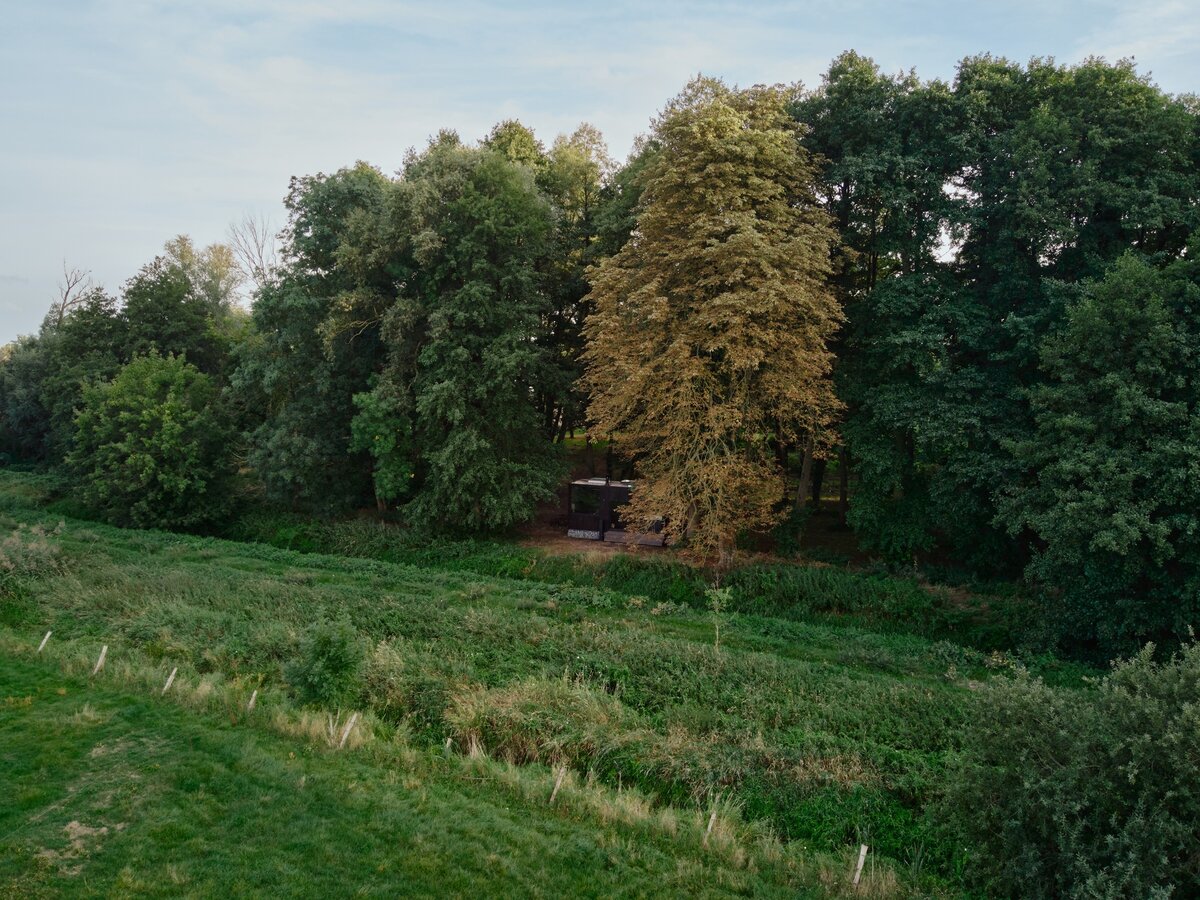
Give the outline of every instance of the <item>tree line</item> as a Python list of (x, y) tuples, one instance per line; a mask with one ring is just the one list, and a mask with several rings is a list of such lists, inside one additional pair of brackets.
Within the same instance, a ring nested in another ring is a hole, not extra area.
[[(278, 263), (238, 242), (201, 249), (179, 237), (112, 297), (100, 289), (66, 291), (37, 334), (9, 344), (0, 360), (0, 440), (10, 456), (69, 468), (90, 506), (126, 524), (201, 527), (228, 514), (235, 471), (273, 502), (328, 515), (370, 502), (419, 527), (477, 532), (525, 521), (565, 478), (562, 439), (580, 427), (634, 461), (641, 479), (628, 515), (641, 523), (657, 518), (704, 555), (727, 565), (740, 534), (770, 531), (820, 488), (827, 458), (839, 460), (841, 510), (863, 546), (897, 568), (934, 554), (982, 577), (1022, 577), (1047, 606), (1059, 642), (1114, 651), (1146, 638), (1180, 638), (1195, 619), (1200, 588), (1200, 436), (1197, 421), (1200, 278), (1195, 259), (1200, 171), (1200, 103), (1164, 93), (1129, 63), (965, 58), (951, 83), (883, 72), (870, 60), (850, 52), (835, 59), (817, 87), (736, 88), (699, 78), (670, 102), (620, 167), (588, 124), (546, 146), (520, 122), (504, 121), (475, 144), (442, 131), (391, 177), (366, 163), (290, 181)], [(254, 281), (250, 313), (234, 302), (240, 276)]]

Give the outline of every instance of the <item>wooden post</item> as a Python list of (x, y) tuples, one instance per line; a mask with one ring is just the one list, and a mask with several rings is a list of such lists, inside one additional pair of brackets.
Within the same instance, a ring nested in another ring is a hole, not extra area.
[(108, 648), (108, 645), (103, 645), (101, 652), (92, 673), (92, 676), (97, 675), (104, 665)]
[(549, 800), (549, 804), (553, 804), (564, 780), (566, 773), (566, 766), (562, 764), (559, 768), (557, 777), (551, 794)]
[(355, 711), (347, 722), (345, 727), (342, 733), (340, 741), (338, 745), (338, 749), (342, 749), (345, 745), (349, 735), (355, 724), (359, 714)]
[(702, 846), (707, 847), (711, 833), (714, 827), (717, 817), (717, 810), (715, 805), (710, 815), (704, 837), (702, 842)]
[(161, 694), (164, 695), (171, 686), (176, 676), (178, 670), (176, 666), (172, 670), (162, 689)]
[(46, 645), (50, 637), (51, 637), (52, 631), (47, 631), (44, 637), (39, 645), (37, 649), (37, 653), (40, 654)]
[(853, 885), (856, 889), (859, 884), (864, 864), (868, 851), (868, 845), (862, 844), (859, 851), (857, 862), (853, 878)]
[(255, 707), (257, 695), (257, 689), (254, 689), (253, 691), (247, 707), (247, 712), (252, 711)]

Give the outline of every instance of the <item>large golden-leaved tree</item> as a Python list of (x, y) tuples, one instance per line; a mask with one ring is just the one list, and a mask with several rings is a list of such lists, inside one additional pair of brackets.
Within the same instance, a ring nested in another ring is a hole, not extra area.
[(590, 395), (589, 418), (596, 434), (613, 438), (620, 453), (637, 459), (641, 478), (624, 516), (642, 528), (661, 515), (674, 536), (684, 535), (701, 554), (728, 564), (738, 532), (769, 527), (777, 518), (784, 476), (774, 451), (777, 442), (805, 446), (826, 436), (838, 407), (830, 375), (832, 359), (828, 344), (843, 316), (828, 283), (834, 230), (813, 196), (814, 166), (786, 109), (791, 94), (785, 89), (757, 87), (739, 91), (711, 79), (696, 79), (667, 107), (655, 123), (654, 137), (661, 147), (647, 173), (636, 229), (623, 249), (590, 272), (594, 313), (588, 317), (585, 386)]

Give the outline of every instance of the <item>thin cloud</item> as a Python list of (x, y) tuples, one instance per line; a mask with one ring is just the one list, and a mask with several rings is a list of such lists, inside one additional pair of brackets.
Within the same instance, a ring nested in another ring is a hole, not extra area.
[[(1186, 60), (1192, 69), (1200, 39), (1200, 23), (1195, 6), (1176, 0), (1172, 2), (1117, 7), (1111, 20), (1090, 30), (1076, 45), (1078, 54), (1102, 56), (1111, 61), (1127, 58), (1135, 59), (1143, 72), (1160, 67), (1173, 71), (1180, 60)], [(1200, 85), (1191, 85), (1193, 91)]]
[(802, 81), (814, 86), (831, 58), (848, 47), (873, 56), (888, 71), (915, 66), (923, 77), (952, 77), (957, 59), (986, 49), (1021, 60), (1036, 54), (1074, 60), (1098, 52), (1113, 58), (1132, 54), (1176, 90), (1196, 87), (1198, 26), (1180, 1), (1139, 10), (1102, 0), (1067, 5), (1041, 2), (981, 3), (967, 16), (951, 0), (812, 2), (616, 2), (601, 4), (446, 2), (227, 0), (185, 5), (170, 0), (98, 0), (64, 9), (54, 4), (15, 4), (0, 31), (0, 119), (13, 139), (0, 144), (0, 170), (7, 176), (0, 210), (0, 271), (28, 273), (29, 284), (0, 281), (8, 306), (0, 322), (0, 339), (36, 328), (63, 258), (90, 269), (105, 283), (119, 285), (181, 231), (204, 243), (223, 239), (229, 223), (251, 213), (282, 221), (281, 201), (290, 176), (332, 170), (361, 158), (393, 172), (407, 150), (446, 126), (473, 140), (502, 118), (520, 118), (547, 143), (585, 120), (603, 130), (613, 156), (621, 159), (668, 99), (699, 71), (742, 84)]

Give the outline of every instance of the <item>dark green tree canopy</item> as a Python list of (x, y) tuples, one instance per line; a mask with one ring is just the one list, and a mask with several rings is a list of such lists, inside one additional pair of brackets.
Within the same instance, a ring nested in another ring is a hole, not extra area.
[(1071, 641), (1100, 647), (1105, 654), (1130, 651), (1148, 636), (1170, 642), (1184, 639), (1200, 613), (1200, 267), (1194, 260), (1179, 261), (1160, 271), (1133, 254), (1121, 258), (1104, 278), (1072, 289), (1062, 325), (1042, 343), (1041, 365), (1047, 380), (1029, 391), (1035, 428), (1011, 448), (1027, 475), (1005, 491), (1004, 519), (1013, 535), (1031, 534), (1035, 550), (1027, 575), (1053, 593), (1057, 614), (1066, 618)]
[(1179, 257), (1196, 224), (1196, 114), (1188, 102), (1167, 96), (1125, 63), (1110, 65), (1094, 59), (1073, 67), (1035, 59), (1026, 66), (987, 56), (965, 59), (952, 86), (882, 75), (870, 61), (850, 53), (836, 59), (821, 87), (795, 106), (811, 147), (827, 159), (821, 179), (827, 207), (838, 220), (844, 243), (837, 280), (850, 320), (838, 353), (838, 389), (848, 408), (845, 434), (859, 480), (849, 518), (864, 542), (898, 564), (938, 545), (978, 571), (1019, 572), (1029, 548), (1006, 533), (997, 520), (996, 496), (1022, 472), (1011, 451), (1034, 428), (1027, 391), (1045, 377), (1039, 365), (1040, 344), (1064, 312), (1057, 284), (1098, 277), (1129, 248), (1162, 262)]

